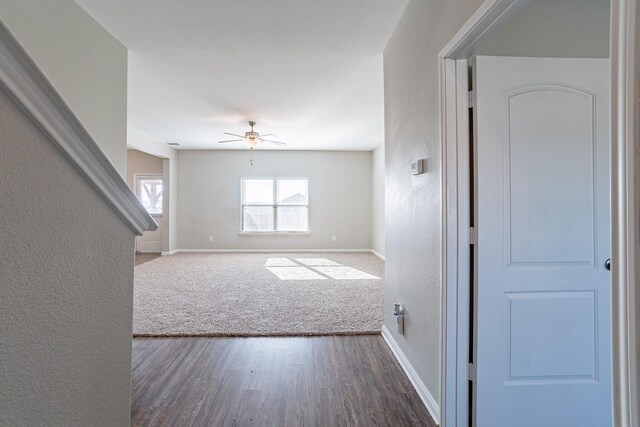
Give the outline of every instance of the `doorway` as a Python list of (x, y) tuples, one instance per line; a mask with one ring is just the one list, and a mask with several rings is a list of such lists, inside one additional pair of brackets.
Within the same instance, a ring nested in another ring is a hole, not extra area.
[[(477, 326), (477, 312), (473, 315), (477, 297), (468, 284), (476, 284), (482, 261), (468, 246), (475, 243), (478, 231), (474, 226), (477, 213), (478, 197), (473, 203), (471, 196), (479, 181), (472, 178), (469, 166), (478, 154), (471, 151), (469, 141), (472, 137), (471, 131), (476, 126), (467, 108), (477, 99), (469, 94), (471, 84), (469, 70), (470, 58), (477, 54), (517, 56), (513, 52), (486, 52), (487, 45), (492, 48), (507, 46), (496, 38), (501, 28), (517, 28), (527, 31), (518, 21), (518, 15), (531, 13), (558, 15), (558, 9), (545, 12), (541, 9), (554, 6), (549, 2), (487, 1), (454, 38), (441, 53), (441, 96), (443, 156), (443, 215), (446, 219), (443, 229), (443, 274), (446, 285), (443, 291), (443, 353), (442, 408), (444, 425), (480, 425), (473, 410), (474, 395), (470, 392), (481, 373), (473, 362), (475, 353), (471, 330)], [(531, 52), (532, 47), (539, 48), (535, 41), (550, 34), (530, 35), (519, 40), (528, 39), (531, 44), (517, 49), (518, 56), (538, 56), (562, 57), (558, 43), (550, 54), (543, 52)], [(606, 39), (601, 45), (608, 46), (609, 3), (598, 5), (604, 13), (599, 17), (606, 29)], [(603, 277), (608, 277), (599, 253), (594, 252), (592, 266)], [(499, 243), (497, 250), (509, 254), (515, 253), (502, 245), (505, 236), (488, 236)], [(499, 334), (508, 328), (500, 312)], [(599, 354), (610, 353), (611, 345), (600, 346)], [(542, 359), (538, 358), (521, 366), (529, 368)], [(583, 27), (605, 32), (594, 24), (585, 26), (583, 18)], [(504, 350), (504, 336), (494, 351)], [(528, 350), (520, 355), (535, 357), (535, 352)], [(498, 187), (488, 194), (504, 195)], [(577, 10), (563, 0), (565, 10)], [(572, 33), (569, 25), (562, 30), (567, 34)], [(610, 405), (600, 411), (611, 413)], [(568, 47), (571, 36), (562, 42)], [(544, 165), (538, 165), (540, 173), (544, 173)], [(577, 56), (588, 57), (583, 50)], [(542, 26), (548, 34), (552, 32), (549, 28)], [(560, 307), (556, 313), (566, 313)], [(499, 372), (504, 376), (504, 370), (500, 367)], [(446, 357), (452, 353), (459, 357)], [(479, 268), (471, 269), (473, 263)], [(538, 264), (545, 264), (541, 258)], [(584, 38), (583, 34), (574, 39)], [(516, 333), (513, 337), (523, 337)], [(537, 411), (545, 411), (538, 406)], [(610, 279), (604, 279), (609, 285)], [(484, 25), (477, 25), (484, 20)], [(593, 57), (604, 57), (597, 54)]]
[(136, 253), (145, 254), (159, 254), (163, 251), (164, 223), (165, 211), (167, 206), (165, 194), (164, 163), (162, 158), (133, 149), (127, 149), (127, 182), (142, 204), (152, 216), (158, 225), (157, 230), (144, 232), (141, 236), (136, 236)]

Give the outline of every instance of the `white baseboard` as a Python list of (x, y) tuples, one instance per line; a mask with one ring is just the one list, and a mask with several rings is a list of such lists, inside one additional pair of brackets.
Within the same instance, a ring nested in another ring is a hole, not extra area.
[(176, 252), (183, 253), (198, 253), (196, 252), (205, 253), (315, 253), (313, 252), (322, 253), (332, 253), (330, 252), (338, 253), (342, 252), (349, 253), (370, 253), (371, 249), (177, 249)]
[(385, 256), (372, 249), (369, 251), (384, 261), (386, 261), (385, 258)]
[(385, 325), (382, 325), (382, 335), (406, 374), (410, 380), (427, 409), (435, 422), (439, 425), (440, 423), (440, 412), (439, 405), (433, 397), (412, 366)]
[(161, 256), (165, 256), (172, 255), (178, 252), (180, 250), (175, 249), (167, 252), (161, 252)]

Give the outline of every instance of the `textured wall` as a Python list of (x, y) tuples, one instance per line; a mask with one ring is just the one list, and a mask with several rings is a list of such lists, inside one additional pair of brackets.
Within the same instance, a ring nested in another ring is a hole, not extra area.
[[(409, 4), (384, 53), (385, 109), (386, 205), (386, 241), (385, 324), (412, 365), (435, 399), (439, 399), (440, 341), (440, 240), (441, 236), (440, 199), (440, 181), (438, 53), (482, 2), (482, 0), (413, 0)], [(396, 334), (392, 308), (395, 301), (406, 305), (405, 336)], [(416, 176), (410, 175), (410, 163), (421, 158), (427, 158), (426, 174)]]
[(130, 188), (135, 191), (135, 174), (163, 174), (163, 159), (134, 149), (129, 149), (127, 152), (127, 168), (126, 181)]
[[(178, 152), (178, 237), (179, 249), (371, 249), (371, 152), (271, 151), (257, 150), (253, 152), (254, 166), (249, 165), (250, 150), (232, 151), (197, 151), (183, 150)], [(242, 177), (309, 177), (310, 218), (310, 235), (288, 236), (240, 236), (240, 181)], [(337, 242), (332, 242), (331, 236), (337, 236)], [(213, 235), (213, 242), (209, 242), (209, 235)]]
[(133, 233), (16, 105), (0, 89), (0, 252), (0, 425), (15, 426), (57, 425), (62, 426), (129, 426), (130, 408), (133, 256)]
[(371, 234), (372, 244), (372, 249), (384, 256), (385, 254), (385, 149), (383, 143), (372, 152), (372, 230)]
[(72, 0), (0, 0), (0, 19), (21, 43), (92, 136), (99, 146), (123, 177), (126, 167), (127, 85), (127, 49), (123, 46)]
[(609, 56), (609, 32), (610, 0), (536, 0), (530, 2), (515, 14), (480, 46), (477, 53), (483, 55), (549, 57), (601, 57), (605, 58)]

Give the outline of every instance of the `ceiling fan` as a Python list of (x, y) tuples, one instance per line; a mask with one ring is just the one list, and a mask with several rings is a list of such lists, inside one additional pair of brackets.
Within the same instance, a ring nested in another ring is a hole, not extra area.
[(248, 123), (251, 127), (250, 131), (245, 132), (244, 136), (232, 133), (224, 132), (224, 134), (234, 136), (240, 138), (230, 140), (218, 141), (218, 143), (223, 143), (236, 142), (243, 141), (247, 145), (249, 149), (254, 149), (259, 145), (264, 142), (276, 144), (281, 145), (287, 145), (286, 143), (267, 139), (263, 138), (270, 136), (274, 137), (277, 135), (271, 134), (261, 135), (257, 132), (254, 131), (255, 121), (249, 121)]

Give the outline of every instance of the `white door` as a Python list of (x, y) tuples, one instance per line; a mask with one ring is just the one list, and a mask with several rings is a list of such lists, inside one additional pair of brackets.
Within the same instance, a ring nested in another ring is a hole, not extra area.
[(136, 252), (151, 253), (158, 253), (162, 252), (163, 234), (163, 219), (161, 215), (152, 215), (159, 227), (153, 231), (145, 231), (142, 236), (136, 236)]
[(142, 236), (136, 237), (136, 252), (148, 252), (161, 253), (163, 244), (163, 195), (163, 178), (161, 174), (134, 174), (136, 194), (146, 209), (151, 214), (159, 227), (154, 231), (145, 231)]
[(479, 426), (611, 426), (610, 323), (610, 275), (604, 264), (610, 255), (609, 174), (609, 60), (603, 59), (477, 57), (475, 70), (476, 225), (478, 234), (475, 303), (476, 381), (474, 391), (475, 422)]

